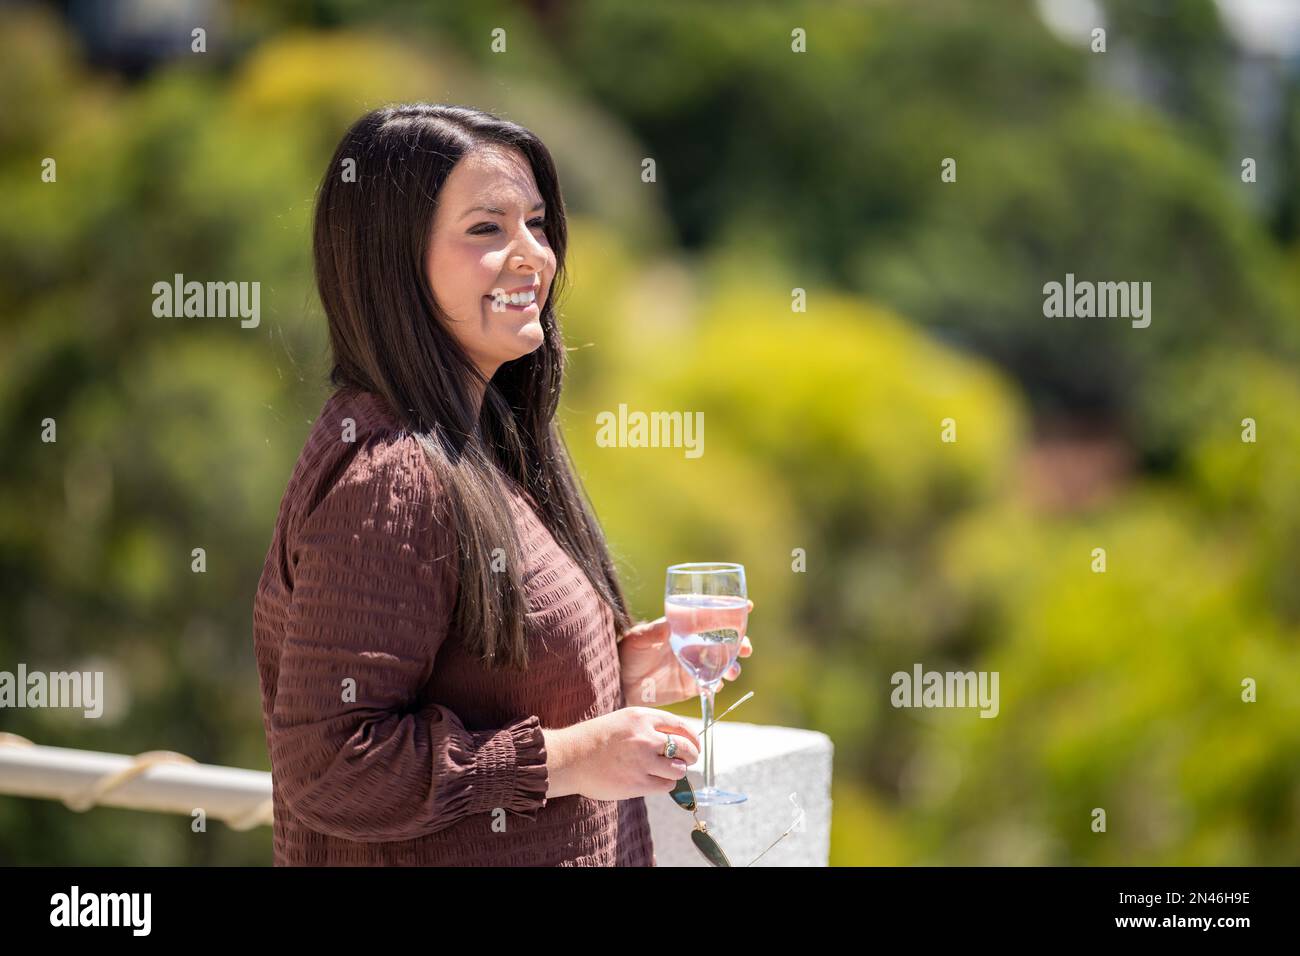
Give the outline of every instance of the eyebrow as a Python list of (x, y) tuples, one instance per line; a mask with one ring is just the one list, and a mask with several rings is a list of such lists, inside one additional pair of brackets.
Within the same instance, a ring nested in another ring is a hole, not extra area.
[[(461, 217), (463, 219), (471, 213), (480, 210), (499, 215), (504, 215), (506, 210), (491, 206), (475, 206), (465, 211)], [(535, 212), (543, 209), (545, 205), (544, 201), (539, 201), (530, 211)]]

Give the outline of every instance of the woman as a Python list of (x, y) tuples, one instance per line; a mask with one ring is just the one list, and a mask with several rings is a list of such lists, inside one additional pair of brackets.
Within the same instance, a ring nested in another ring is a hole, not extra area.
[(696, 687), (671, 654), (665, 619), (631, 626), (613, 563), (553, 420), (561, 391), (564, 351), (555, 318), (555, 299), (563, 281), (567, 231), (557, 175), (548, 149), (528, 130), (474, 109), (418, 104), (379, 109), (360, 118), (341, 141), (319, 188), (314, 225), (315, 276), (331, 333), (333, 391), (315, 422), (286, 490), (254, 605), (255, 643), (273, 776), (275, 864), (655, 865), (644, 796), (667, 793), (699, 755), (699, 739), (679, 717), (654, 707), (694, 697)]

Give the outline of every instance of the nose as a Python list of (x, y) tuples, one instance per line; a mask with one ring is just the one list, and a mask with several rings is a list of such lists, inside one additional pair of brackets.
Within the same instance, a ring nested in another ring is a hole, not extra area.
[(548, 263), (548, 247), (540, 242), (525, 221), (511, 240), (508, 261), (513, 268), (523, 268), (527, 271), (543, 273)]

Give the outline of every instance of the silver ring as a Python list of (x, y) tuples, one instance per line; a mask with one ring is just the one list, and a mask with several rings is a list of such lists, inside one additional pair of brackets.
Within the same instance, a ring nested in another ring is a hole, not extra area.
[(666, 742), (663, 754), (666, 757), (671, 759), (677, 754), (677, 747), (676, 743), (673, 739), (672, 735), (666, 733)]

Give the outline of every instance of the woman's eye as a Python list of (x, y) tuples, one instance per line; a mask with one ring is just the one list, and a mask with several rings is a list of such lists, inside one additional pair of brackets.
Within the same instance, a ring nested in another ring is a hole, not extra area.
[[(483, 223), (470, 230), (470, 234), (479, 235), (486, 235), (497, 230), (497, 226), (493, 223)], [(545, 224), (545, 219), (540, 217), (531, 221), (530, 224), (535, 228), (544, 228)]]

